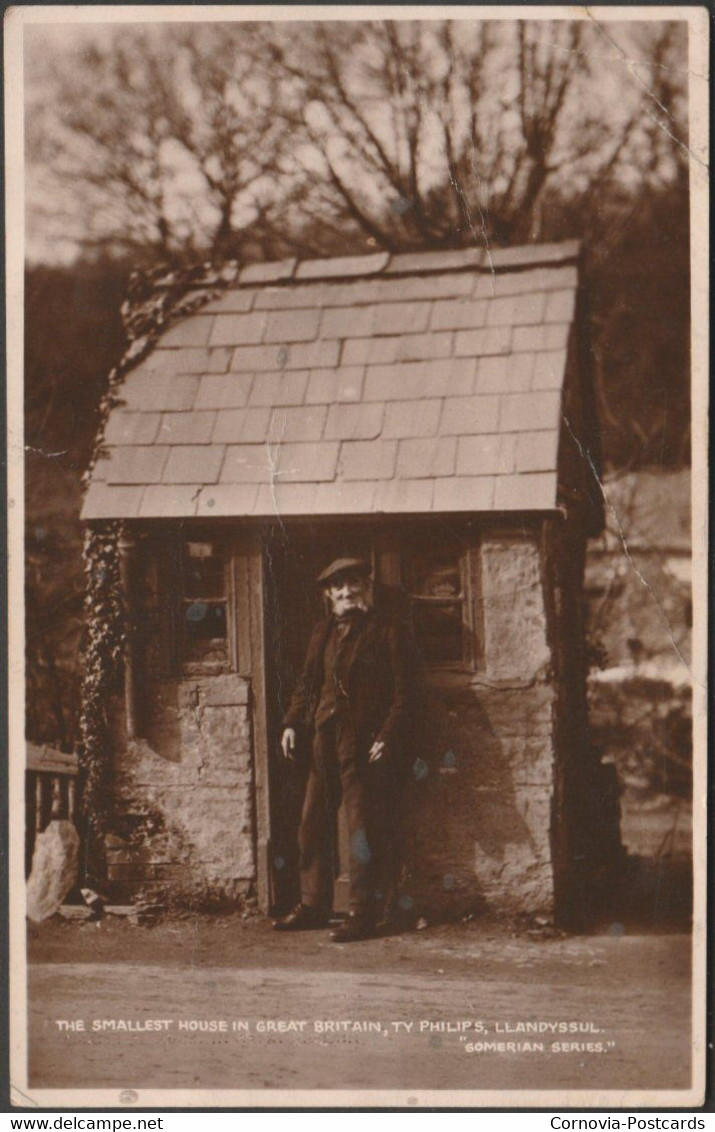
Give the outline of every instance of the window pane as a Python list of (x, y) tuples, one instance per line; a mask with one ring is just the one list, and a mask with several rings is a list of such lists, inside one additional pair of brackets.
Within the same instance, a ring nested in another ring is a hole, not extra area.
[(225, 596), (225, 580), (224, 557), (221, 548), (210, 542), (189, 542), (185, 544), (184, 565), (184, 591), (186, 597), (209, 598), (221, 598)]
[(193, 663), (202, 662), (216, 662), (225, 663), (228, 658), (226, 604), (217, 602), (194, 601), (185, 603), (184, 616), (185, 661)]
[(424, 603), (417, 600), (413, 602), (414, 629), (425, 660), (435, 662), (460, 662), (463, 658), (462, 602), (440, 604)]
[(461, 577), (459, 555), (449, 550), (437, 549), (433, 550), (421, 550), (413, 554), (410, 584), (411, 592), (419, 596), (443, 598), (458, 597), (461, 593)]

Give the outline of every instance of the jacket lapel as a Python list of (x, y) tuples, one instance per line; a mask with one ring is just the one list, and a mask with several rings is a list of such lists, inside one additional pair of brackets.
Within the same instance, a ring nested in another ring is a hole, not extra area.
[(374, 639), (377, 625), (377, 620), (373, 610), (369, 610), (364, 623), (352, 648), (349, 663), (348, 673), (351, 671), (357, 659)]

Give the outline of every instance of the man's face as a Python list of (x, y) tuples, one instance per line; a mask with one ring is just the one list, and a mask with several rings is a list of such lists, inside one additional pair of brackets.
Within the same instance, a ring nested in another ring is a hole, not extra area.
[(334, 616), (342, 617), (358, 610), (363, 610), (367, 609), (368, 585), (368, 579), (361, 574), (353, 573), (336, 576), (326, 588)]

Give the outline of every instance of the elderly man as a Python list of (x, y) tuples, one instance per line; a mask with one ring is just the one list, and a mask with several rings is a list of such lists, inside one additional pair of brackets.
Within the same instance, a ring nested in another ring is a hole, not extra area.
[(282, 749), (285, 759), (294, 759), (297, 729), (312, 735), (312, 753), (299, 833), (301, 902), (293, 912), (273, 925), (277, 931), (293, 931), (326, 926), (332, 909), (334, 869), (334, 835), (338, 806), (344, 801), (349, 834), (350, 911), (347, 920), (330, 935), (335, 942), (348, 942), (373, 936), (381, 904), (394, 884), (395, 800), (401, 776), (414, 690), (414, 655), (407, 632), (400, 620), (372, 609), (369, 604), (370, 567), (361, 559), (340, 559), (331, 563), (317, 579), (325, 591), (330, 613), (314, 630), (303, 671), (283, 722)]

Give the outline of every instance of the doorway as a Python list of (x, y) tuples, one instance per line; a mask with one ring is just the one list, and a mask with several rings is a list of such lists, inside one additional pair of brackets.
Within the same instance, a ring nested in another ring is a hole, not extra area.
[[(293, 761), (284, 760), (280, 747), (281, 724), (303, 665), (313, 626), (324, 614), (323, 598), (315, 579), (330, 562), (339, 557), (360, 557), (368, 560), (375, 571), (374, 533), (365, 523), (314, 523), (270, 527), (264, 534), (265, 607), (264, 612), (266, 667), (268, 760), (271, 804), (271, 857), (273, 902), (277, 912), (286, 911), (300, 899), (297, 834), (307, 776), (310, 753), (304, 738)], [(334, 907), (336, 911), (348, 911), (348, 877), (342, 862), (347, 862), (347, 830), (341, 809), (334, 838), (338, 868), (335, 889)]]

